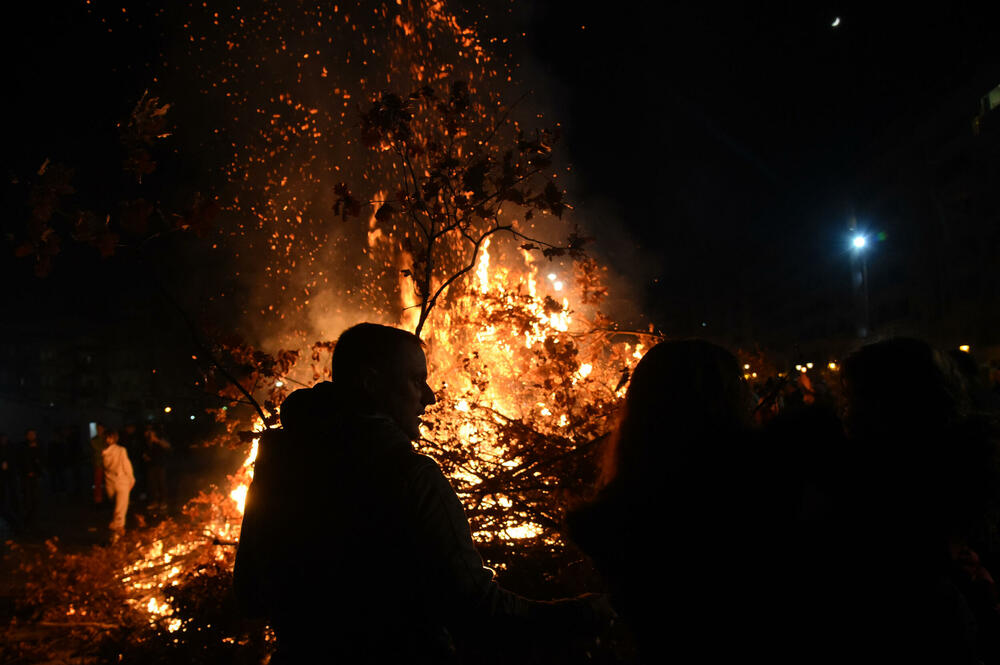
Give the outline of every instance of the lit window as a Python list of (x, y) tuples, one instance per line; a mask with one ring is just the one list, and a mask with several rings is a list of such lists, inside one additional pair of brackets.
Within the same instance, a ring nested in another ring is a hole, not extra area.
[(998, 85), (984, 96), (981, 101), (981, 109), (983, 113), (991, 111), (1000, 106), (1000, 85)]

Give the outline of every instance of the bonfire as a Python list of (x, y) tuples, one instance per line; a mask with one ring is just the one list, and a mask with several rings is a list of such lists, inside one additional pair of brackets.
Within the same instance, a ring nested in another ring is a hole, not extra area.
[[(162, 657), (266, 659), (273, 638), (266, 626), (247, 626), (233, 612), (230, 583), (247, 488), (251, 482), (260, 431), (280, 424), (280, 403), (292, 389), (327, 379), (332, 339), (352, 322), (371, 320), (414, 330), (426, 341), (430, 379), (438, 400), (426, 413), (417, 448), (438, 461), (462, 498), (483, 555), (516, 589), (519, 568), (545, 571), (544, 583), (574, 593), (564, 564), (581, 559), (559, 530), (566, 507), (593, 486), (605, 435), (634, 365), (658, 338), (652, 330), (623, 332), (600, 311), (605, 269), (583, 252), (584, 237), (567, 219), (577, 214), (563, 200), (552, 150), (556, 132), (522, 128), (513, 104), (503, 102), (516, 68), (437, 2), (414, 2), (303, 8), (293, 17), (279, 12), (221, 17), (199, 13), (183, 26), (190, 33), (221, 23), (230, 30), (218, 66), (204, 67), (201, 47), (192, 46), (169, 81), (196, 72), (204, 98), (222, 108), (218, 132), (231, 147), (217, 204), (222, 222), (213, 246), (228, 250), (235, 279), (252, 281), (260, 307), (246, 313), (259, 321), (256, 346), (243, 341), (213, 344), (216, 370), (236, 361), (245, 372), (215, 371), (201, 383), (232, 400), (212, 413), (226, 426), (220, 442), (240, 450), (243, 458), (223, 486), (206, 488), (186, 505), (181, 516), (133, 533), (117, 547), (64, 555), (52, 540), (47, 560), (30, 564), (56, 572), (48, 577), (32, 576), (21, 614), (38, 625), (69, 627), (92, 641), (82, 651), (101, 659), (143, 662)], [(265, 62), (278, 75), (271, 90), (251, 82)], [(233, 297), (223, 289), (207, 303)]]

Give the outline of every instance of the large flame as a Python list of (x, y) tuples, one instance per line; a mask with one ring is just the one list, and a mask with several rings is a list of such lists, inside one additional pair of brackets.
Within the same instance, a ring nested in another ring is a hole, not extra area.
[[(260, 438), (253, 439), (248, 453), (241, 467), (233, 477), (233, 482), (236, 484), (230, 492), (229, 496), (236, 503), (236, 507), (240, 515), (244, 514), (246, 498), (250, 483), (252, 482), (254, 473), (254, 466), (257, 456)], [(262, 432), (264, 428), (263, 422), (257, 417), (253, 430), (255, 432)]]
[[(543, 516), (546, 497), (562, 480), (532, 466), (529, 458), (543, 446), (554, 456), (569, 455), (603, 433), (610, 408), (623, 396), (622, 371), (629, 371), (643, 354), (642, 343), (612, 342), (611, 336), (594, 330), (592, 307), (573, 305), (575, 294), (572, 266), (562, 266), (563, 280), (551, 272), (545, 280), (538, 280), (538, 265), (527, 251), (508, 251), (509, 260), (493, 266), (492, 244), (484, 243), (474, 272), (450, 301), (430, 318), (425, 328), (432, 382), (447, 386), (430, 412), (421, 443), (426, 453), (440, 457), (437, 451), (460, 449), (464, 457), (459, 464), (446, 455), (442, 461), (473, 516), (475, 536), (483, 541), (543, 538), (548, 542), (559, 542), (559, 536)], [(496, 477), (513, 478), (511, 488), (479, 489), (482, 484)], [(515, 430), (524, 441), (509, 440)]]

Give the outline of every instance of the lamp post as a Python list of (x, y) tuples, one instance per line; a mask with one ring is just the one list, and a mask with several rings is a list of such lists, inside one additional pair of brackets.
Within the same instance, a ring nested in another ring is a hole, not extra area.
[(870, 333), (870, 315), (867, 262), (867, 250), (868, 241), (867, 237), (860, 233), (856, 233), (851, 240), (853, 263), (852, 269), (855, 291), (860, 294), (862, 301), (862, 308), (863, 316), (858, 328), (859, 337), (866, 338)]

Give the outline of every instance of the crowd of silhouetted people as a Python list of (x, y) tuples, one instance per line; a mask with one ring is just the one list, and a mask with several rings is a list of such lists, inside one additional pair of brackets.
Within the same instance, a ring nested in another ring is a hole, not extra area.
[(107, 428), (101, 423), (95, 423), (95, 435), (87, 438), (79, 426), (68, 425), (56, 428), (49, 441), (42, 441), (36, 428), (26, 429), (22, 440), (14, 441), (5, 433), (0, 433), (0, 529), (7, 536), (36, 535), (45, 502), (42, 497), (58, 497), (90, 503), (97, 510), (108, 510), (113, 514), (109, 529), (113, 541), (124, 531), (129, 498), (135, 488), (147, 511), (162, 512), (168, 510), (167, 462), (173, 448), (152, 423), (141, 429), (134, 423), (126, 424), (120, 431)]
[(965, 353), (942, 353), (919, 340), (896, 338), (867, 345), (850, 356), (839, 369), (839, 399), (798, 400), (761, 420), (762, 396), (751, 396), (735, 356), (704, 341), (664, 342), (650, 350), (634, 371), (620, 422), (614, 432), (598, 497), (569, 515), (570, 534), (610, 584), (615, 607), (634, 634), (644, 662), (760, 662), (1000, 663), (1000, 612), (992, 570), (1000, 561), (996, 393), (987, 389), (973, 359)]
[[(334, 350), (332, 381), (294, 392), (282, 407), (282, 430), (271, 430), (261, 441), (255, 479), (248, 496), (235, 572), (235, 592), (245, 615), (267, 619), (279, 638), (274, 663), (308, 662), (317, 650), (336, 662), (472, 663), (456, 645), (469, 630), (492, 645), (539, 637), (586, 644), (614, 623), (631, 635), (641, 663), (1000, 663), (1000, 614), (992, 570), (1000, 561), (1000, 468), (997, 453), (996, 393), (987, 390), (971, 357), (937, 351), (921, 340), (897, 338), (866, 345), (838, 367), (836, 392), (811, 389), (810, 399), (796, 399), (786, 384), (770, 386), (787, 397), (781, 410), (769, 410), (767, 395), (753, 392), (736, 357), (721, 347), (699, 340), (661, 342), (633, 369), (623, 407), (608, 439), (599, 482), (567, 515), (565, 534), (591, 559), (609, 593), (549, 601), (529, 600), (500, 587), (477, 553), (460, 501), (433, 459), (416, 453), (409, 442), (419, 439), (419, 415), (433, 403), (421, 341), (407, 332), (364, 323), (343, 333)], [(322, 613), (314, 609), (316, 597), (333, 599)]]

